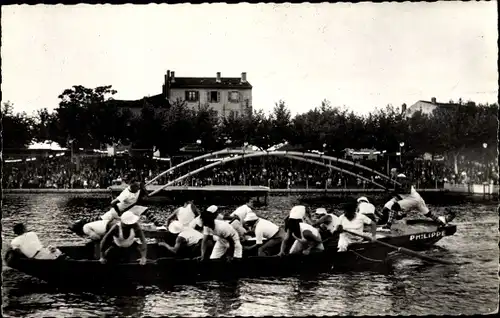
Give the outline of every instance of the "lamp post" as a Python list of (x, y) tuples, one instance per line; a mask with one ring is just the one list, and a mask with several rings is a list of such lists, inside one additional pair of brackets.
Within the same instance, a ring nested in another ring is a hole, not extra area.
[(405, 144), (404, 142), (400, 142), (399, 145), (400, 149), (399, 147), (400, 152), (399, 150), (400, 159), (399, 157), (400, 161), (399, 159), (400, 163), (400, 169), (402, 166), (401, 162), (402, 158), (401, 160), (402, 154), (402, 146), (403, 148)]
[(483, 161), (485, 165), (486, 169), (486, 182), (489, 182), (489, 169), (487, 160), (486, 151), (488, 145), (486, 144), (488, 143), (483, 143), (484, 152), (483, 153)]

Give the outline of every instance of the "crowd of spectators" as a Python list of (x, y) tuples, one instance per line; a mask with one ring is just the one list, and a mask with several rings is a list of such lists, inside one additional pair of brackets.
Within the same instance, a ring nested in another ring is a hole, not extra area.
[[(374, 182), (388, 184), (384, 179), (365, 170), (335, 163), (331, 164), (347, 170), (341, 171), (309, 163), (274, 157), (265, 158), (253, 158), (225, 163), (209, 169), (204, 169), (202, 167), (213, 162), (202, 161), (186, 165), (155, 180), (152, 184), (165, 184), (199, 168), (203, 170), (197, 174), (183, 179), (175, 185), (193, 186), (216, 185), (261, 185), (273, 188), (375, 188)], [(32, 161), (4, 163), (2, 183), (3, 188), (106, 188), (114, 184), (121, 184), (123, 179), (131, 173), (139, 176), (147, 182), (170, 167), (170, 162), (143, 158), (119, 157), (79, 158), (78, 164), (72, 163), (69, 156), (37, 158)], [(458, 184), (481, 183), (485, 182), (497, 184), (498, 176), (498, 161), (486, 164), (461, 158), (458, 163), (459, 172), (455, 173), (453, 163), (448, 161), (406, 160), (401, 168), (398, 161), (391, 162), (391, 174), (403, 172), (411, 178), (418, 188), (442, 188), (445, 183)], [(383, 174), (387, 174), (387, 161), (360, 160), (356, 164), (362, 164)], [(188, 158), (179, 158), (171, 164), (177, 164)], [(361, 176), (352, 176), (348, 172), (356, 172)]]

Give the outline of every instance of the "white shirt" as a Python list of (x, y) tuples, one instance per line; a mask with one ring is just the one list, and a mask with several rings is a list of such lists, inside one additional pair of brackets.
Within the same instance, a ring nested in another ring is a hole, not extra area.
[(189, 224), (189, 227), (193, 229), (194, 229), (198, 226), (202, 227), (202, 222), (200, 216), (198, 216), (192, 220)]
[(375, 207), (373, 204), (366, 202), (360, 202), (358, 205), (358, 212), (362, 214), (375, 214)]
[(214, 235), (219, 237), (223, 239), (231, 239), (235, 241), (239, 241), (240, 239), (238, 234), (236, 230), (228, 223), (221, 220), (214, 220), (215, 224), (213, 231), (210, 227), (204, 226), (203, 230), (203, 234), (206, 235)]
[(331, 217), (331, 222), (327, 224), (327, 228), (330, 232), (334, 232), (333, 231), (335, 227), (338, 223), (339, 221), (339, 217), (331, 213), (326, 214), (326, 215)]
[[(339, 219), (339, 225), (342, 225), (344, 229), (357, 233), (362, 234), (364, 228), (364, 224), (371, 224), (372, 220), (365, 215), (356, 212), (356, 216), (350, 222), (343, 214)], [(360, 241), (361, 239), (346, 232), (342, 232), (339, 237), (338, 243), (338, 247), (339, 251), (346, 251), (348, 247), (351, 243)]]
[(130, 192), (130, 187), (125, 188), (116, 199), (120, 201), (117, 205), (120, 210), (121, 211), (122, 211), (127, 208), (134, 204), (138, 201), (139, 197), (141, 191), (140, 190), (135, 193)]
[[(240, 238), (244, 236), (246, 233), (247, 232), (245, 228), (244, 228), (239, 220), (234, 220), (234, 221), (230, 223), (232, 227), (236, 230)], [(224, 220), (224, 222), (228, 222), (228, 220)]]
[(384, 208), (391, 209), (395, 202), (397, 202), (397, 198), (393, 198), (387, 202), (384, 206)]
[(246, 204), (239, 207), (233, 212), (229, 215), (232, 216), (230, 217), (237, 216), (240, 220), (242, 223), (246, 216), (249, 212), (252, 212), (251, 208), (246, 205)]
[(305, 206), (301, 205), (297, 206), (295, 206), (291, 209), (289, 217), (291, 219), (298, 219), (302, 220), (304, 219), (306, 214), (306, 210)]
[(43, 246), (39, 240), (37, 235), (33, 232), (27, 232), (15, 238), (11, 241), (11, 245), (13, 249), (19, 249), (25, 256), (29, 258), (33, 258), (37, 252), (41, 250)]
[(193, 211), (192, 212), (191, 204), (190, 204), (185, 207), (180, 207), (178, 210), (176, 215), (179, 222), (180, 222), (185, 226), (189, 226), (191, 222), (195, 219), (195, 215)]
[(181, 232), (180, 232), (178, 236), (183, 238), (187, 241), (187, 245), (190, 246), (196, 245), (203, 237), (203, 234), (191, 228), (186, 228)]
[(320, 237), (320, 235), (318, 229), (309, 224), (302, 222), (298, 225), (300, 226), (301, 238), (304, 238), (303, 233), (307, 230), (309, 230), (314, 235), (318, 237)]
[[(356, 212), (356, 216), (350, 221), (344, 216), (346, 215), (341, 215), (339, 218), (339, 225), (342, 225), (343, 229), (345, 229), (356, 233), (363, 234), (364, 224), (370, 225), (372, 222), (372, 220), (366, 216), (362, 214)], [(348, 233), (343, 232), (339, 235), (344, 237), (345, 238), (352, 236)]]
[(254, 231), (256, 239), (256, 244), (261, 244), (263, 243), (263, 239), (269, 239), (273, 237), (279, 230), (279, 227), (273, 223), (267, 220), (260, 218), (259, 218), (255, 226), (255, 230)]

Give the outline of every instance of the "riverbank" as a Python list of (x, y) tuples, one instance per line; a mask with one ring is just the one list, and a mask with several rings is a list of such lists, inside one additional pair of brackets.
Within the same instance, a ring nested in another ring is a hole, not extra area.
[[(319, 189), (317, 188), (301, 188), (279, 189), (270, 189), (266, 187), (225, 186), (208, 186), (206, 187), (169, 187), (161, 191), (169, 192), (182, 191), (237, 191), (249, 191), (267, 192), (271, 195), (296, 194), (323, 194), (332, 193), (373, 194), (387, 192), (383, 189), (344, 188)], [(481, 184), (461, 185), (455, 185), (445, 184), (443, 188), (417, 188), (418, 192), (423, 193), (443, 193), (452, 192), (457, 194), (472, 195), (498, 195), (499, 189), (498, 185)], [(11, 193), (15, 194), (26, 193), (73, 193), (77, 194), (82, 193), (101, 193), (106, 194), (119, 192), (124, 189), (124, 186), (114, 186), (106, 189), (56, 189), (52, 188), (12, 189), (3, 189), (3, 193)], [(153, 191), (161, 186), (148, 186), (148, 191)]]

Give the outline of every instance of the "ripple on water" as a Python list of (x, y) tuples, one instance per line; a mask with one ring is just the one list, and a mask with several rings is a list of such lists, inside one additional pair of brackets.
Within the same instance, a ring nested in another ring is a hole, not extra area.
[[(433, 265), (401, 255), (395, 256), (394, 271), (387, 275), (368, 273), (325, 274), (305, 277), (239, 279), (232, 282), (209, 282), (165, 288), (145, 287), (137, 289), (89, 293), (63, 292), (40, 281), (8, 268), (3, 271), (3, 314), (7, 316), (39, 317), (44, 316), (187, 316), (192, 317), (207, 316), (251, 316), (270, 315), (279, 316), (330, 315), (391, 315), (466, 314), (487, 313), (496, 309), (498, 301), (498, 221), (497, 206), (470, 203), (462, 206), (450, 206), (457, 214), (458, 232), (452, 237), (448, 237), (439, 242), (437, 247), (425, 252), (430, 256), (460, 262), (466, 260), (472, 263), (463, 265)], [(13, 238), (12, 227), (15, 222), (24, 222), (39, 235), (45, 244), (79, 244), (85, 241), (66, 230), (66, 225), (85, 215), (98, 215), (108, 208), (109, 196), (44, 194), (6, 195), (2, 207), (3, 243)], [(270, 197), (269, 204), (265, 211), (256, 211), (280, 225), (288, 209), (299, 202), (295, 197)], [(155, 204), (150, 209), (164, 216), (174, 207)], [(445, 207), (434, 207), (439, 214)], [(324, 207), (331, 209), (339, 207), (332, 205)]]

